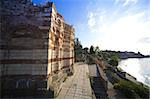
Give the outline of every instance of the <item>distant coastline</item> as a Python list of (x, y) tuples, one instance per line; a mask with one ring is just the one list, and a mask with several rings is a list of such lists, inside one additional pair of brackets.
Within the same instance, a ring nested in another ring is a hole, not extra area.
[(139, 52), (138, 53), (125, 51), (111, 51), (107, 50), (102, 52), (107, 52), (116, 54), (120, 57), (119, 58), (123, 60), (123, 59), (134, 58), (150, 58), (150, 55), (144, 55)]

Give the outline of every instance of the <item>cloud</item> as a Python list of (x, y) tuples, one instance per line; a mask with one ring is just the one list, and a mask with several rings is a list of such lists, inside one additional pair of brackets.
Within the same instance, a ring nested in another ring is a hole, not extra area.
[(125, 0), (124, 4), (122, 5), (125, 6), (126, 6), (131, 3), (136, 4), (138, 0)]
[(93, 28), (95, 26), (96, 22), (96, 20), (93, 13), (91, 11), (88, 15), (88, 24), (89, 28)]
[[(140, 39), (146, 36), (147, 37), (149, 36), (150, 28), (149, 30), (150, 24), (148, 24), (149, 22), (142, 21), (144, 14), (143, 12), (140, 13), (132, 15), (125, 16), (120, 18), (111, 24), (109, 26), (107, 29), (104, 29), (105, 37), (102, 41), (103, 43), (104, 48), (108, 48), (116, 50), (132, 50), (136, 51), (139, 50), (143, 51), (145, 47), (150, 49), (150, 45), (149, 47), (148, 44), (145, 44), (144, 48), (143, 45), (138, 43), (139, 39)], [(150, 39), (148, 38), (143, 39), (146, 41), (149, 41)]]
[(150, 45), (150, 37), (144, 37), (145, 38), (141, 38), (139, 41), (139, 43), (149, 43)]
[(88, 29), (89, 31), (95, 34), (99, 34), (100, 30), (99, 26), (100, 28), (100, 26), (103, 27), (103, 22), (104, 24), (106, 19), (107, 20), (105, 17), (106, 11), (102, 9), (100, 10), (98, 9), (94, 11), (88, 11), (90, 12), (86, 15), (88, 16), (87, 23), (89, 28)]
[(124, 6), (126, 6), (130, 4), (135, 4), (139, 1), (137, 0), (115, 0), (116, 5), (117, 4), (120, 3)]
[[(89, 7), (88, 12), (88, 19), (87, 21), (89, 29), (87, 29), (88, 35), (88, 43), (84, 42), (86, 43), (86, 46), (95, 45), (100, 46), (100, 48), (104, 50), (107, 49), (114, 50), (131, 51), (135, 51), (135, 52), (139, 51), (143, 54), (150, 54), (150, 51), (147, 50), (150, 49), (150, 25), (149, 14), (146, 9), (145, 11), (142, 5), (142, 7), (137, 6), (141, 3), (138, 1), (140, 0), (114, 0), (119, 4), (114, 4), (112, 7), (112, 9), (105, 7), (107, 8), (104, 7), (100, 9), (94, 9), (93, 11), (93, 8)], [(96, 6), (94, 5), (95, 8), (99, 8), (99, 6)], [(132, 5), (134, 6), (129, 6), (127, 5)], [(128, 6), (126, 8), (123, 6)], [(139, 2), (138, 5), (137, 2), (138, 2)], [(137, 5), (135, 5), (133, 4), (137, 4)]]
[[(148, 53), (148, 50), (146, 49), (150, 49), (150, 38), (146, 38), (149, 37), (150, 28), (150, 21), (145, 21), (145, 14), (144, 12), (134, 13), (135, 14), (129, 13), (128, 15), (120, 16), (120, 17), (113, 20), (113, 21), (108, 18), (109, 16), (98, 12), (96, 13), (93, 12), (91, 13), (89, 19), (90, 17), (92, 21), (94, 18), (94, 23), (92, 24), (90, 29), (92, 32), (95, 31), (96, 31), (96, 33), (94, 32), (95, 38), (92, 42), (93, 45), (97, 45), (101, 47), (103, 49), (119, 50), (136, 51), (140, 51), (143, 53)], [(144, 43), (145, 41), (145, 44), (141, 44), (142, 41)], [(140, 39), (141, 42), (139, 42)], [(103, 34), (103, 38), (102, 36)], [(97, 16), (94, 16), (95, 15)]]

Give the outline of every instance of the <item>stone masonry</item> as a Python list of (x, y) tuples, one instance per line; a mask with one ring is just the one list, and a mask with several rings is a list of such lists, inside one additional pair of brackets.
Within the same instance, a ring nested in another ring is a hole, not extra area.
[(74, 57), (74, 28), (70, 25), (66, 23), (62, 15), (59, 14), (56, 9), (54, 3), (50, 2), (43, 5), (35, 5), (29, 0), (1, 0), (1, 7), (0, 11), (1, 19), (0, 26), (1, 24), (0, 41), (0, 78), (1, 76), (3, 95), (9, 95), (18, 90), (20, 91), (23, 90), (29, 91), (29, 90), (33, 92), (38, 91), (46, 93), (51, 90), (52, 95), (56, 95), (61, 87), (61, 83), (65, 80), (67, 76), (73, 73)]

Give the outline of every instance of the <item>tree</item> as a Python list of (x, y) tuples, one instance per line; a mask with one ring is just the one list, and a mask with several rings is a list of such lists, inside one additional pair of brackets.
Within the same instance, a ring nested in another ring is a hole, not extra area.
[(95, 46), (91, 46), (90, 49), (90, 54), (95, 54), (94, 47)]
[(87, 54), (89, 49), (90, 48), (86, 47), (83, 49), (85, 55), (86, 54)]
[(76, 38), (75, 41), (74, 45), (75, 43), (74, 48), (75, 52), (74, 50), (75, 54), (75, 61), (81, 61), (82, 59), (83, 54), (82, 56), (83, 52), (82, 54), (82, 46), (78, 38)]
[(98, 46), (96, 46), (95, 50), (95, 54), (98, 55), (99, 52), (100, 54), (100, 50)]
[(113, 66), (118, 66), (119, 58), (116, 56), (112, 56), (110, 60), (109, 59), (109, 64)]

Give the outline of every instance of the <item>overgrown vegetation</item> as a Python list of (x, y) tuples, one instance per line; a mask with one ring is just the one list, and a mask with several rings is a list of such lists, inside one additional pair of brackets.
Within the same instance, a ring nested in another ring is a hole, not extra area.
[[(105, 61), (111, 65), (113, 66), (117, 66), (118, 64), (120, 59), (118, 54), (112, 52), (102, 51), (100, 50), (98, 46), (94, 47), (95, 46), (91, 46), (89, 52), (90, 55), (98, 59)], [(92, 59), (89, 57), (89, 64), (93, 64), (94, 63)]]
[(108, 67), (105, 71), (109, 81), (113, 84), (115, 89), (120, 90), (120, 92), (124, 94), (127, 98), (131, 98), (133, 99), (138, 98), (149, 99), (149, 92), (150, 88), (142, 85), (143, 84), (137, 84), (133, 82), (129, 81), (119, 77), (113, 70), (114, 69), (109, 68)]
[(81, 43), (77, 37), (75, 40), (75, 41), (74, 45), (75, 43), (74, 48), (74, 52), (75, 58), (75, 62), (79, 62), (83, 61), (83, 58), (82, 47)]
[(109, 69), (105, 69), (106, 76), (107, 76), (109, 81), (113, 84), (117, 83), (122, 79), (117, 75), (113, 72), (113, 71)]
[(108, 62), (110, 65), (114, 66), (118, 66), (119, 61), (119, 57), (118, 59), (117, 55), (113, 55), (115, 56), (112, 56)]
[(121, 90), (127, 98), (138, 98), (141, 97), (139, 98), (149, 99), (149, 88), (145, 87), (140, 84), (137, 84), (130, 81), (120, 80), (118, 83), (114, 84), (114, 88), (117, 89)]

